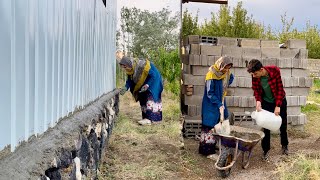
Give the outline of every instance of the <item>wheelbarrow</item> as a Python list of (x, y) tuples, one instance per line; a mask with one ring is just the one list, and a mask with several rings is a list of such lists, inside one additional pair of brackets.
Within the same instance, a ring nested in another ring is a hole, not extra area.
[(230, 126), (231, 131), (230, 135), (225, 135), (213, 133), (214, 136), (218, 142), (219, 146), (219, 155), (218, 159), (215, 164), (215, 167), (218, 171), (221, 177), (225, 178), (229, 176), (231, 171), (232, 166), (233, 166), (240, 155), (242, 154), (242, 168), (245, 169), (249, 166), (249, 162), (252, 154), (252, 151), (256, 144), (264, 137), (264, 133), (261, 131), (243, 127), (237, 126)]

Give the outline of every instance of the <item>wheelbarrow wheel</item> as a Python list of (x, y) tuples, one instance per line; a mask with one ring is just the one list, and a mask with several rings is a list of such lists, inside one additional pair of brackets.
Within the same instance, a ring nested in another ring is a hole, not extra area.
[[(225, 167), (229, 165), (232, 161), (233, 160), (233, 156), (232, 149), (227, 147), (222, 147), (221, 152), (221, 154), (217, 164), (220, 167)], [(223, 178), (225, 178), (229, 176), (231, 172), (231, 168), (224, 170), (218, 170), (219, 175)]]

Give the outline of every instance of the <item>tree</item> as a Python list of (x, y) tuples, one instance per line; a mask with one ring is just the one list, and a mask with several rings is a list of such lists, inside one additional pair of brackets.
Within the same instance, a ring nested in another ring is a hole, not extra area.
[(198, 21), (198, 13), (194, 18), (188, 10), (187, 10), (183, 12), (182, 23), (182, 36), (183, 38), (189, 35), (195, 35), (199, 34)]
[(172, 13), (168, 9), (164, 8), (160, 11), (156, 12), (150, 12), (147, 10), (142, 10), (135, 8), (129, 8), (123, 7), (121, 10), (121, 33), (123, 36), (123, 40), (125, 43), (127, 52), (133, 52), (134, 55), (140, 57), (146, 57), (151, 50), (155, 50), (159, 48), (163, 48), (168, 51), (177, 48), (179, 31), (178, 30), (179, 14), (171, 15)]

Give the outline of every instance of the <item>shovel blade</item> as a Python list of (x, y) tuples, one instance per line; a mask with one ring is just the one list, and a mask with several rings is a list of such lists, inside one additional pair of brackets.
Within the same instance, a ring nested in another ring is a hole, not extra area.
[(230, 124), (229, 120), (224, 120), (221, 125), (222, 133), (222, 134), (229, 135), (231, 131)]

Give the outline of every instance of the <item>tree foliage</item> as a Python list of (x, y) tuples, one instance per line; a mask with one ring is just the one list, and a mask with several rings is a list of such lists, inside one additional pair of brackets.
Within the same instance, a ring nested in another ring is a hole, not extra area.
[(281, 16), (282, 27), (281, 31), (277, 32), (273, 31), (270, 25), (266, 27), (262, 24), (254, 20), (252, 15), (248, 15), (248, 11), (242, 7), (242, 2), (238, 2), (237, 6), (230, 10), (230, 7), (223, 5), (220, 6), (220, 10), (216, 13), (212, 12), (211, 19), (205, 21), (203, 25), (198, 25), (198, 13), (194, 17), (186, 10), (183, 15), (183, 33), (182, 31), (183, 36), (198, 34), (199, 35), (221, 37), (255, 38), (264, 39), (274, 40), (278, 40), (282, 43), (287, 41), (289, 39), (305, 39), (307, 44), (309, 58), (320, 58), (320, 34), (319, 30), (317, 26), (312, 26), (309, 21), (306, 24), (306, 28), (300, 32), (297, 28), (292, 28), (294, 23), (294, 18), (288, 18), (286, 14)]
[(165, 8), (160, 11), (156, 12), (151, 12), (147, 10), (142, 10), (135, 8), (131, 8), (123, 7), (121, 10), (121, 31), (123, 42), (123, 48), (128, 52), (132, 52), (136, 56), (141, 57), (139, 56), (145, 57), (151, 51), (159, 48), (163, 48), (166, 50), (170, 50), (176, 48), (178, 43), (178, 38), (179, 32), (177, 29), (179, 22), (179, 18), (178, 14), (172, 16), (172, 12)]

